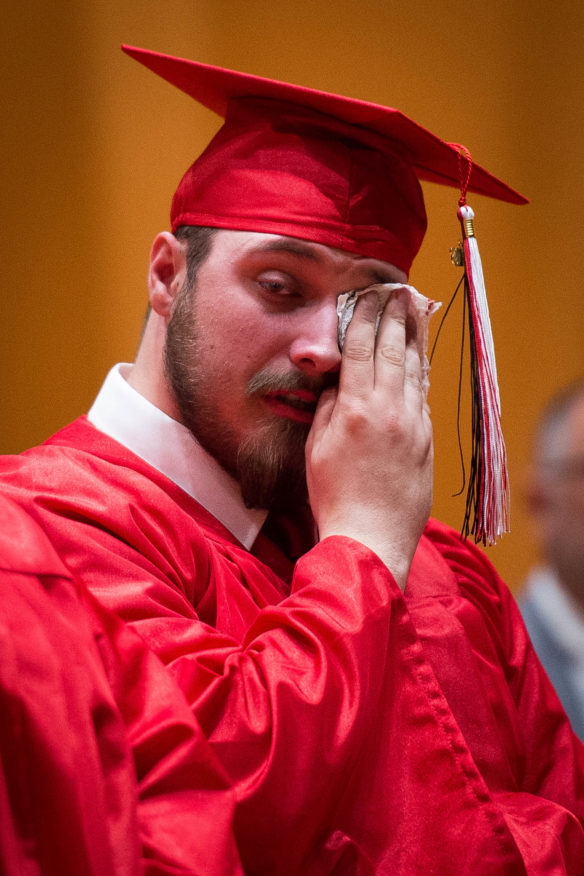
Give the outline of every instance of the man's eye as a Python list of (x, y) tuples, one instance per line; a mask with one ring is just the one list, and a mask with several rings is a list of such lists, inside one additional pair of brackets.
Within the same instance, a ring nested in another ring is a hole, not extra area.
[(295, 285), (291, 280), (282, 278), (260, 277), (257, 282), (261, 289), (268, 293), (270, 296), (287, 298), (295, 295), (296, 291)]
[(275, 294), (283, 294), (286, 290), (285, 284), (277, 281), (272, 281), (260, 280), (259, 285), (265, 290)]

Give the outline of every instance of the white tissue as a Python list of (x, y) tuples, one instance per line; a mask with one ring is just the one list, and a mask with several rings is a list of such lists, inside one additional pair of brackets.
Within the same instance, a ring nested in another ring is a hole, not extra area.
[(429, 320), (433, 313), (441, 307), (441, 303), (427, 298), (417, 291), (413, 286), (399, 283), (385, 283), (373, 285), (364, 289), (356, 290), (340, 294), (337, 301), (338, 327), (338, 339), (339, 347), (342, 351), (347, 330), (353, 316), (355, 306), (359, 297), (371, 291), (377, 292), (379, 300), (379, 309), (375, 329), (376, 333), (386, 304), (392, 294), (398, 290), (407, 290), (410, 296), (409, 307), (409, 313), (415, 320), (417, 328), (417, 343), (423, 370), (423, 383), (426, 394), (429, 386), (429, 381), (428, 377), (430, 368), (427, 356)]

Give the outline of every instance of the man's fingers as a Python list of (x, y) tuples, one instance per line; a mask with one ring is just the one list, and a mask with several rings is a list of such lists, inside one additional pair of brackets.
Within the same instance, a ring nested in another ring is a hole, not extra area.
[(409, 293), (405, 290), (398, 290), (391, 296), (386, 305), (379, 327), (376, 344), (375, 365), (375, 387), (398, 390), (404, 386), (407, 346)]
[(348, 329), (343, 347), (341, 372), (339, 382), (340, 393), (346, 393), (352, 396), (359, 396), (370, 390), (373, 384), (373, 379), (375, 347), (375, 327), (379, 306), (379, 300), (376, 292), (370, 292), (361, 296), (355, 306), (354, 314)]
[(396, 290), (388, 300), (380, 319), (376, 337), (375, 328), (379, 313), (379, 298), (375, 291), (362, 295), (356, 305), (354, 315), (348, 328), (345, 341), (339, 387), (342, 394), (355, 398), (363, 398), (374, 389), (402, 395), (407, 382), (408, 390), (423, 391), (423, 377), (422, 354), (415, 315), (411, 312), (409, 291), (405, 288)]
[(407, 344), (405, 355), (404, 376), (404, 396), (406, 403), (411, 400), (414, 406), (420, 405), (422, 407), (427, 406), (426, 391), (424, 383), (424, 374), (421, 363), (419, 349), (415, 339), (411, 339)]

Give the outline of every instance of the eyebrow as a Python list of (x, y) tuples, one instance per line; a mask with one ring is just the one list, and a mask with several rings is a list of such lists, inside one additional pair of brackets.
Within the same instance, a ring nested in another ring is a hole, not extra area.
[[(255, 250), (256, 253), (285, 253), (309, 260), (316, 263), (321, 263), (323, 260), (321, 253), (312, 248), (310, 244), (299, 240), (289, 238), (283, 239), (269, 240), (259, 244)], [(387, 269), (368, 267), (364, 269), (370, 279), (370, 284), (400, 282), (398, 269), (392, 270), (389, 265)]]
[(269, 240), (257, 245), (254, 252), (266, 253), (275, 252), (273, 253), (282, 252), (287, 253), (312, 260), (316, 262), (321, 262), (322, 258), (320, 254), (311, 247), (310, 245), (299, 240), (289, 239), (278, 239), (274, 240)]
[(371, 268), (367, 270), (372, 280), (372, 285), (374, 284), (395, 283), (402, 282), (398, 275), (400, 270), (396, 268), (395, 271), (388, 269), (383, 271)]

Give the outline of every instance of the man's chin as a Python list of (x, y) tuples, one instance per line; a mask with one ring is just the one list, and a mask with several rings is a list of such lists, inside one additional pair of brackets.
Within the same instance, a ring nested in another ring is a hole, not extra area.
[(277, 436), (257, 435), (241, 444), (238, 452), (237, 465), (237, 478), (239, 482), (244, 502), (248, 508), (273, 509), (283, 511), (290, 510), (307, 501), (307, 494), (305, 464), (305, 445), (310, 427), (306, 424), (288, 423), (283, 433)]

